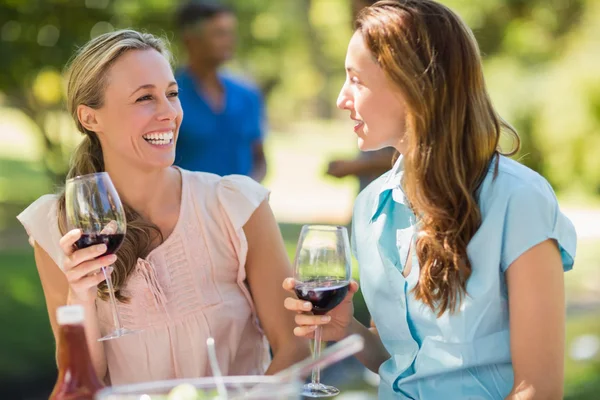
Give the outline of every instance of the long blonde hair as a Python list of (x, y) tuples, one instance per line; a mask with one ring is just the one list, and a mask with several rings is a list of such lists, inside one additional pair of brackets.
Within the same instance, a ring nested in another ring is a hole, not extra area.
[(414, 289), (415, 297), (425, 303), (440, 317), (447, 310), (454, 312), (466, 293), (466, 285), (472, 269), (467, 253), (467, 245), (481, 224), (481, 215), (477, 201), (477, 190), (486, 175), (493, 157), (501, 152), (499, 145), (500, 133), (504, 131), (515, 137), (517, 145), (508, 155), (516, 153), (520, 144), (517, 132), (496, 113), (486, 90), (478, 46), (472, 32), (457, 15), (445, 6), (430, 0), (383, 0), (361, 11), (355, 25), (379, 65), (397, 86), (407, 105), (406, 149), (404, 156), (404, 170), (402, 185), (412, 209), (420, 221), (416, 247), (420, 268), (419, 282)]
[[(132, 30), (121, 30), (98, 36), (79, 49), (66, 68), (67, 88), (67, 108), (84, 138), (72, 155), (67, 179), (86, 174), (105, 171), (102, 148), (96, 133), (86, 129), (78, 118), (77, 109), (79, 105), (85, 105), (97, 110), (103, 106), (108, 73), (110, 68), (121, 55), (132, 50), (156, 50), (170, 61), (171, 56), (164, 41), (148, 33), (142, 33)], [(146, 220), (130, 206), (123, 204), (126, 213), (127, 227), (124, 242), (116, 254), (117, 258), (112, 278), (117, 298), (121, 301), (129, 300), (120, 291), (135, 267), (138, 258), (147, 256), (156, 240), (162, 241), (162, 234), (156, 225)], [(59, 227), (62, 233), (67, 233), (64, 190), (60, 195), (58, 206)], [(98, 296), (105, 300), (109, 297), (105, 281), (98, 285)]]

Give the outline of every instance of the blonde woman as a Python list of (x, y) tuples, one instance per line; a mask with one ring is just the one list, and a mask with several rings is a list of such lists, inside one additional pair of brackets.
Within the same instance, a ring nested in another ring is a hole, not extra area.
[[(562, 399), (563, 383), (565, 314), (563, 272), (573, 268), (577, 238), (571, 222), (561, 213), (552, 188), (542, 176), (502, 154), (498, 146), (502, 130), (518, 140), (516, 132), (497, 115), (487, 94), (477, 44), (470, 29), (449, 8), (430, 0), (390, 0), (377, 2), (360, 13), (346, 56), (347, 78), (338, 99), (338, 107), (349, 111), (361, 150), (394, 147), (400, 154), (395, 166), (365, 189), (357, 199), (353, 216), (353, 248), (360, 266), (362, 292), (376, 327), (369, 330), (353, 319), (351, 297), (358, 288), (355, 282), (347, 299), (324, 318), (298, 313), (296, 335), (312, 337), (316, 325), (323, 324), (323, 340), (337, 340), (351, 333), (361, 333), (367, 341), (359, 359), (382, 378), (379, 390), (381, 399)], [(292, 311), (309, 311), (301, 301), (289, 297), (284, 304)], [(288, 290), (294, 287), (291, 278), (283, 284)]]
[[(208, 336), (215, 337), (222, 372), (229, 375), (273, 373), (308, 355), (308, 348), (304, 340), (295, 338), (292, 332), (294, 320), (280, 305), (286, 295), (279, 283), (291, 271), (278, 227), (268, 204), (268, 191), (249, 178), (240, 176), (221, 177), (206, 173), (190, 172), (174, 167), (175, 145), (183, 116), (167, 49), (161, 40), (149, 34), (123, 30), (99, 36), (79, 50), (68, 67), (67, 107), (84, 139), (73, 155), (68, 177), (103, 171), (109, 174), (126, 208), (127, 230), (124, 244), (115, 255), (99, 257), (107, 249), (94, 247), (74, 251), (73, 246), (81, 234), (79, 230), (65, 232), (65, 194), (43, 196), (18, 216), (35, 244), (35, 258), (46, 299), (51, 324), (57, 341), (56, 307), (66, 304), (82, 304), (86, 311), (86, 331), (94, 366), (99, 377), (114, 384), (211, 375), (205, 345)], [(114, 263), (113, 277), (119, 310), (125, 326), (143, 332), (104, 342), (96, 340), (113, 329), (103, 275), (95, 273), (99, 268)], [(268, 344), (272, 347), (273, 359), (269, 357)]]

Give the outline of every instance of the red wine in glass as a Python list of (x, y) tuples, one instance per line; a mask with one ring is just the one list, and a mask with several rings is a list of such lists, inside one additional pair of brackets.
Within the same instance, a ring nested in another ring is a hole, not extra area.
[[(301, 299), (310, 302), (313, 306), (312, 314), (323, 315), (340, 304), (348, 293), (351, 276), (351, 256), (348, 235), (346, 227), (326, 225), (304, 225), (301, 230), (294, 265), (295, 294)], [(325, 385), (320, 382), (320, 368), (316, 366), (313, 370), (311, 382), (303, 386), (302, 395), (306, 397), (332, 397), (340, 393), (338, 389), (329, 385)], [(321, 343), (322, 326), (318, 326), (314, 332), (314, 348), (313, 355), (315, 359), (319, 358)]]
[[(65, 202), (66, 220), (68, 229), (79, 229), (82, 235), (74, 245), (79, 249), (99, 244), (106, 244), (107, 250), (104, 255), (115, 254), (125, 239), (126, 225), (125, 211), (117, 192), (107, 172), (100, 172), (76, 177), (67, 180), (65, 186)], [(104, 275), (109, 297), (109, 302), (115, 329), (99, 339), (100, 341), (114, 339), (130, 334), (140, 332), (125, 328), (121, 325), (114, 288), (112, 283), (111, 274), (107, 272), (107, 266), (102, 266), (101, 271)]]
[(311, 302), (313, 306), (312, 312), (316, 315), (323, 315), (334, 308), (342, 302), (348, 292), (349, 286), (349, 281), (317, 281), (297, 282), (295, 288), (295, 292), (299, 299)]
[(124, 239), (125, 235), (123, 234), (82, 234), (79, 240), (75, 244), (78, 249), (86, 248), (94, 245), (105, 244), (107, 247), (107, 251), (101, 256), (115, 254), (120, 247)]

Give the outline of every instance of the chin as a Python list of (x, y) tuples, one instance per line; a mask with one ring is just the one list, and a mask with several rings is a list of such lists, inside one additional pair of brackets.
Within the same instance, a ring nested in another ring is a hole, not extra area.
[(365, 151), (365, 142), (363, 138), (359, 137), (357, 139), (357, 145), (360, 151)]
[(152, 169), (165, 169), (171, 167), (174, 163), (175, 159), (175, 155), (173, 154), (172, 156), (157, 158), (148, 162), (147, 163), (148, 167)]
[(359, 137), (358, 140), (358, 148), (362, 151), (364, 152), (373, 151), (377, 150), (381, 148), (380, 146), (375, 146), (363, 138)]

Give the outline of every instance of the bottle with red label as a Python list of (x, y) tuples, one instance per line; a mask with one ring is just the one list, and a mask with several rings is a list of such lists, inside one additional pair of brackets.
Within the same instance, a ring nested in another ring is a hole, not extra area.
[(59, 371), (58, 378), (49, 400), (93, 400), (96, 392), (104, 387), (97, 376), (90, 356), (85, 334), (84, 323), (84, 310), (82, 306), (76, 305), (71, 305), (57, 308), (57, 321), (59, 325), (58, 352), (58, 363)]

